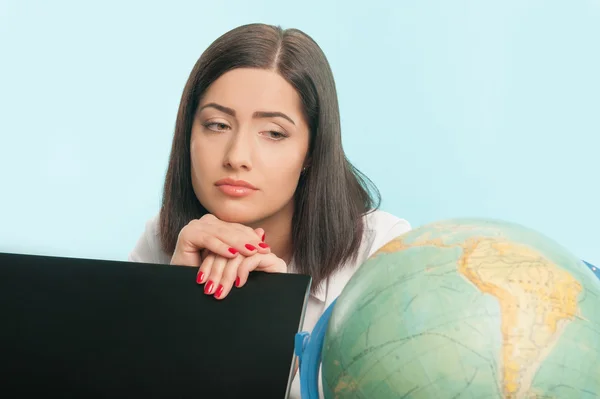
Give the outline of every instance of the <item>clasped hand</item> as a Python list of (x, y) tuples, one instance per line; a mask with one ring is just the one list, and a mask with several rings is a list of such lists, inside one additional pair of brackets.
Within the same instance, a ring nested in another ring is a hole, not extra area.
[(214, 294), (215, 298), (224, 299), (234, 286), (241, 287), (247, 282), (248, 276), (251, 271), (261, 271), (275, 273), (287, 273), (287, 264), (275, 255), (264, 241), (264, 230), (260, 228), (255, 229), (236, 223), (223, 222), (210, 213), (201, 218), (192, 221), (181, 230), (171, 261), (172, 265), (199, 267), (196, 280), (198, 284), (204, 284), (204, 294)]

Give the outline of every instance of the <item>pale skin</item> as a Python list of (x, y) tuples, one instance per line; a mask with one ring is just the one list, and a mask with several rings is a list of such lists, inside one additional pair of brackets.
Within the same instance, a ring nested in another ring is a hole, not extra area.
[[(291, 226), (294, 209), (293, 197), (302, 171), (308, 164), (309, 129), (304, 114), (300, 97), (294, 88), (275, 71), (243, 68), (227, 72), (209, 86), (199, 104), (193, 123), (190, 144), (192, 183), (197, 198), (210, 214), (190, 222), (180, 233), (170, 264), (199, 267), (197, 283), (205, 285), (205, 293), (219, 299), (225, 298), (235, 286), (243, 287), (251, 271), (286, 272), (293, 253), (291, 242)], [(245, 181), (253, 187), (247, 195), (233, 195), (217, 185), (224, 178)]]
[[(285, 274), (292, 255), (291, 228), (294, 207), (293, 196), (303, 169), (308, 166), (309, 129), (304, 116), (301, 100), (294, 88), (275, 71), (252, 69), (235, 69), (224, 74), (208, 88), (199, 105), (193, 122), (190, 145), (192, 184), (197, 198), (209, 213), (198, 220), (193, 220), (181, 230), (170, 264), (199, 267), (197, 282), (205, 285), (204, 293), (221, 300), (226, 297), (234, 286), (243, 287), (252, 270)], [(226, 178), (245, 181), (254, 187), (248, 195), (238, 196), (225, 193), (215, 184)], [(296, 361), (294, 373), (299, 368)]]

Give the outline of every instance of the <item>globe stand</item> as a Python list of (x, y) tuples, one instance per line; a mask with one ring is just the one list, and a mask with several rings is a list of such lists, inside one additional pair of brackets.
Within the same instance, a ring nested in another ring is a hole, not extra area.
[(318, 385), (319, 375), (319, 369), (321, 362), (322, 349), (325, 335), (330, 318), (337, 299), (332, 302), (319, 319), (313, 330), (312, 334), (305, 332), (297, 333), (295, 339), (295, 353), (299, 359), (299, 366), (301, 395), (302, 399), (319, 399), (319, 393)]
[[(295, 339), (295, 353), (299, 360), (299, 366), (301, 395), (301, 399), (318, 399), (319, 395), (318, 380), (325, 334), (327, 330), (328, 324), (337, 299), (332, 302), (319, 319), (313, 330), (312, 335), (304, 331), (296, 334)], [(600, 269), (585, 261), (582, 262), (600, 279)]]
[(600, 280), (600, 269), (588, 262), (584, 261), (583, 261), (592, 271)]

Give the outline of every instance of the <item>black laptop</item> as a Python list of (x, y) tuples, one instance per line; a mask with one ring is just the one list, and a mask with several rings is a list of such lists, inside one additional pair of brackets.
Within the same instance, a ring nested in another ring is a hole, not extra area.
[(309, 276), (253, 272), (244, 288), (234, 288), (227, 298), (219, 301), (203, 293), (203, 287), (195, 283), (196, 268), (176, 266), (0, 253), (0, 396), (5, 397), (119, 398), (283, 398), (287, 396), (294, 371), (294, 339), (302, 324), (311, 281)]

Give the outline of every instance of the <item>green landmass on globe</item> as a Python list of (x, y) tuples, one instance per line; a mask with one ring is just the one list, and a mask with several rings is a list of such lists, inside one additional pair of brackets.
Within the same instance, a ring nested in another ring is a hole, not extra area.
[(569, 398), (600, 398), (600, 281), (582, 261), (551, 239), (523, 226), (495, 220), (455, 219), (422, 226), (387, 243), (364, 263), (349, 282), (335, 304), (325, 337), (322, 359), (323, 390), (325, 398), (448, 398)]

